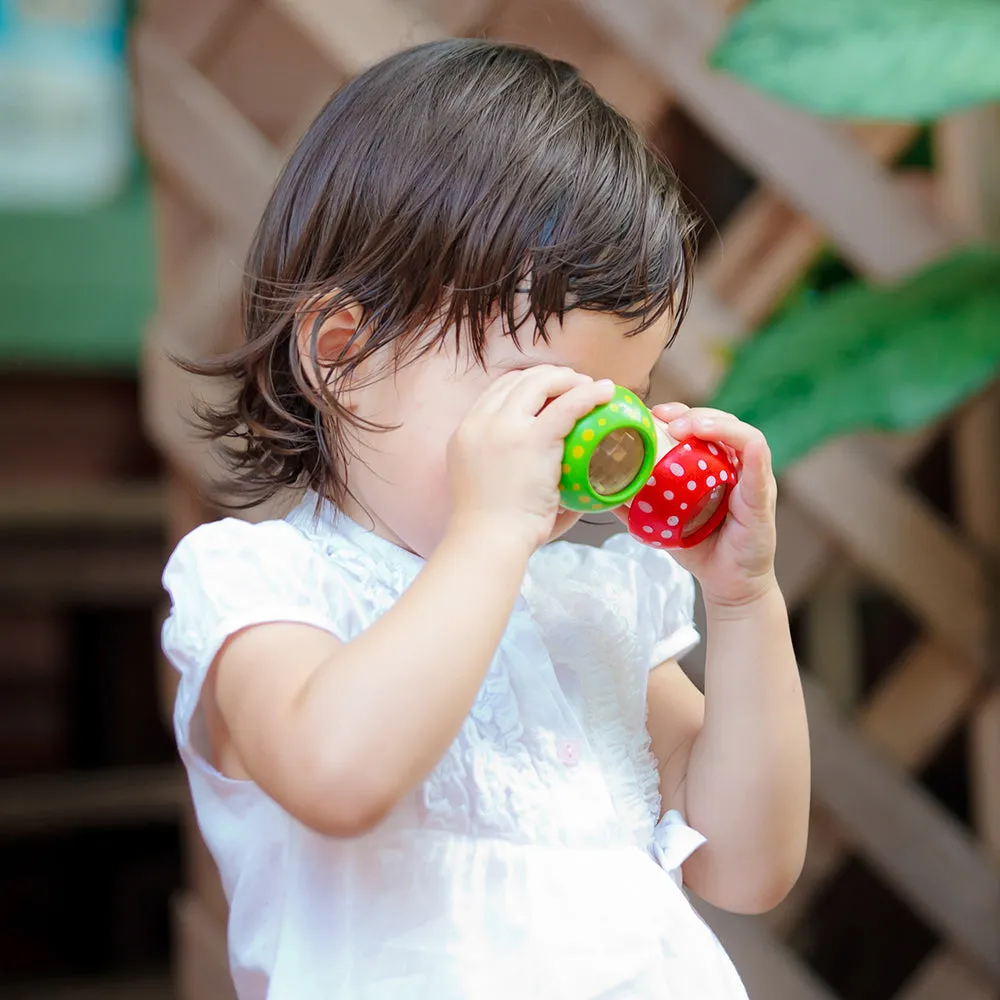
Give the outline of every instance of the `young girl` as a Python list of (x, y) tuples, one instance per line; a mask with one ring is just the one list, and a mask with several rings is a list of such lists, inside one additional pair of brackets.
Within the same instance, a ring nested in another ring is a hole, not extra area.
[[(632, 128), (566, 65), (524, 48), (464, 39), (421, 46), (389, 58), (340, 90), (311, 126), (279, 180), (251, 250), (245, 305), (246, 345), (203, 370), (236, 380), (232, 404), (207, 415), (249, 504), (297, 487), (305, 496), (282, 521), (220, 520), (196, 529), (177, 546), (163, 577), (174, 602), (163, 645), (181, 676), (174, 722), (202, 832), (219, 866), (230, 905), (230, 961), (240, 1000), (728, 1000), (745, 996), (736, 972), (680, 886), (730, 911), (761, 912), (781, 900), (801, 870), (807, 823), (809, 765), (803, 705), (784, 604), (773, 574), (775, 486), (762, 434), (724, 413), (672, 404), (655, 410), (673, 434), (726, 442), (741, 456), (741, 479), (722, 530), (676, 560), (619, 534), (601, 549), (553, 541), (577, 519), (557, 501), (563, 439), (578, 419), (611, 396), (613, 382), (642, 393), (682, 314), (690, 275), (686, 224), (671, 176)], [(700, 581), (708, 614), (705, 698), (676, 665), (696, 641), (691, 570)]]

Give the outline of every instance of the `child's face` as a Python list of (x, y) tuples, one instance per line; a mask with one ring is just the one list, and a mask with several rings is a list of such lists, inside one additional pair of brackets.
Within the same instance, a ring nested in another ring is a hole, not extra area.
[[(648, 391), (651, 373), (671, 333), (673, 320), (669, 313), (643, 332), (627, 337), (634, 324), (608, 314), (577, 310), (566, 313), (562, 326), (554, 319), (549, 322), (550, 342), (532, 343), (534, 327), (529, 321), (519, 332), (520, 350), (510, 336), (503, 336), (498, 322), (488, 331), (485, 369), (467, 356), (457, 357), (454, 338), (446, 337), (440, 347), (396, 372), (351, 394), (359, 416), (395, 428), (381, 433), (357, 432), (356, 457), (348, 463), (347, 482), (354, 499), (345, 500), (344, 512), (363, 525), (373, 522), (376, 533), (426, 558), (446, 532), (450, 511), (450, 492), (445, 450), (452, 433), (491, 382), (506, 372), (542, 364), (564, 365), (596, 379), (605, 377), (644, 396)], [(560, 511), (552, 538), (567, 531), (581, 516), (574, 512)]]

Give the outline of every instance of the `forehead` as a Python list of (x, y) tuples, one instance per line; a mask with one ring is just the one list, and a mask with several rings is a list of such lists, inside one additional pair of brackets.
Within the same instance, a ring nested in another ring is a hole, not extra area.
[(549, 342), (532, 343), (533, 328), (519, 331), (520, 348), (511, 337), (503, 337), (489, 353), (488, 361), (502, 370), (528, 364), (551, 364), (564, 365), (595, 378), (606, 378), (639, 391), (646, 386), (651, 372), (663, 351), (673, 330), (673, 316), (668, 312), (645, 330), (635, 333), (636, 323), (611, 314), (582, 310), (573, 310), (565, 314), (563, 323), (559, 324), (554, 317), (547, 325)]

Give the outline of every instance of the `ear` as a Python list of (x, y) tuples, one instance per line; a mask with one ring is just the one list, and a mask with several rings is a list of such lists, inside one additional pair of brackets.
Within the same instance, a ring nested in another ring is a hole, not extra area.
[[(339, 292), (333, 291), (311, 300), (299, 310), (296, 316), (295, 334), (303, 370), (315, 389), (325, 382), (330, 369), (358, 350), (361, 345), (358, 341), (352, 342), (364, 318), (363, 306), (355, 302), (348, 302), (324, 317), (318, 330), (316, 326), (325, 309)], [(315, 362), (311, 352), (315, 337)]]

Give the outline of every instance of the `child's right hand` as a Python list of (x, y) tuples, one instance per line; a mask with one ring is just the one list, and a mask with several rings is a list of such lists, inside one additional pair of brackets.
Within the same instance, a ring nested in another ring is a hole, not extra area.
[(511, 531), (515, 540), (522, 540), (532, 551), (549, 540), (560, 508), (558, 488), (565, 438), (579, 419), (613, 397), (614, 385), (610, 380), (596, 381), (569, 368), (543, 365), (502, 374), (479, 399), (452, 435), (447, 451), (453, 498), (452, 524), (476, 523), (480, 531)]

